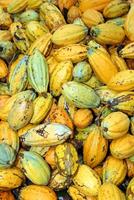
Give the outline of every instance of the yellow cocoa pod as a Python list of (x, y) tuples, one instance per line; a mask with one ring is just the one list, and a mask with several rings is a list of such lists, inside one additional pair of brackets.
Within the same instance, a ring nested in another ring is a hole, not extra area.
[(51, 55), (48, 57), (47, 56), (47, 61), (49, 73), (50, 77), (51, 77), (52, 74), (56, 68), (56, 67), (58, 63), (56, 59)]
[(104, 19), (102, 14), (96, 10), (94, 9), (89, 9), (85, 11), (82, 15), (82, 19), (85, 24), (90, 28), (93, 26), (103, 23), (104, 23)]
[(57, 200), (57, 197), (54, 191), (48, 187), (46, 186), (30, 185), (28, 186), (27, 186), (21, 189), (19, 197), (20, 197), (20, 199), (26, 200), (33, 199), (31, 200), (36, 200), (38, 196), (40, 199), (41, 200)]
[(8, 30), (0, 30), (0, 40), (9, 41), (12, 39), (11, 32)]
[(125, 33), (123, 28), (114, 24), (110, 23), (102, 23), (104, 24), (100, 24), (96, 26), (93, 26), (90, 31), (90, 35), (92, 36), (94, 40), (101, 44), (106, 44), (110, 45), (110, 44), (112, 45), (121, 43), (124, 39), (125, 37)]
[(108, 182), (110, 182), (118, 186), (119, 185), (123, 182), (126, 176), (127, 172), (127, 166), (125, 161), (123, 160), (118, 159), (111, 156), (108, 156), (106, 160), (103, 165), (103, 183)]
[(7, 9), (8, 5), (12, 2), (12, 0), (8, 0), (4, 1), (6, 0), (1, 0), (0, 3), (0, 7), (5, 8), (3, 9)]
[(98, 194), (99, 189), (101, 185), (101, 182), (99, 177), (95, 171), (86, 165), (83, 164), (79, 166), (77, 173), (74, 177), (73, 180), (73, 182), (77, 189), (82, 193), (87, 196), (97, 196)]
[(126, 194), (127, 200), (132, 200), (134, 196), (134, 178), (132, 178), (127, 187)]
[(33, 102), (33, 108), (34, 110), (33, 115), (31, 119), (30, 123), (34, 124), (38, 124), (46, 117), (48, 113), (51, 108), (53, 99), (51, 95), (52, 94), (47, 93), (45, 97), (41, 96), (38, 96)]
[(2, 11), (1, 13), (0, 11), (0, 25), (2, 29), (6, 29), (10, 28), (11, 23), (12, 25), (12, 20), (10, 14), (6, 12)]
[(98, 200), (107, 200), (105, 199), (110, 200), (126, 200), (125, 196), (119, 188), (115, 185), (111, 183), (105, 183), (100, 187), (98, 195)]
[[(129, 58), (134, 59), (134, 42), (130, 42), (132, 43), (127, 44), (124, 48), (119, 51), (119, 55), (124, 58)], [(133, 69), (133, 68), (132, 67), (132, 69)]]
[(12, 0), (8, 5), (7, 10), (8, 12), (13, 14), (16, 13), (17, 13), (24, 10), (27, 6), (28, 4), (28, 0)]
[(72, 6), (76, 4), (77, 0), (58, 0), (58, 6), (62, 12), (64, 9), (68, 9), (67, 10)]
[(76, 111), (74, 115), (73, 121), (76, 127), (79, 128), (85, 128), (92, 123), (93, 117), (92, 111), (88, 109), (80, 109)]
[(54, 33), (52, 37), (52, 42), (57, 45), (62, 46), (66, 46), (66, 45), (79, 43), (81, 41), (86, 37), (88, 30), (83, 26), (75, 24), (68, 24), (64, 25), (58, 28)]
[(122, 112), (118, 112), (120, 111), (116, 112), (113, 112), (109, 114), (109, 115), (104, 118), (101, 124), (103, 134), (106, 139), (114, 139), (119, 138), (126, 134), (127, 133), (129, 129), (130, 121), (127, 115)]
[(129, 2), (120, 0), (114, 0), (110, 2), (109, 2), (108, 6), (107, 4), (103, 11), (103, 14), (105, 18), (112, 18), (119, 17), (126, 14), (128, 12), (129, 8)]
[(28, 9), (38, 9), (43, 2), (43, 0), (28, 0)]
[(47, 54), (51, 46), (51, 39), (52, 35), (50, 33), (46, 33), (42, 35), (33, 42), (29, 49), (27, 53), (30, 55), (32, 55), (35, 50), (36, 49), (37, 49), (42, 53), (45, 55)]
[(4, 106), (7, 101), (10, 97), (11, 96), (5, 95), (0, 95), (0, 109), (3, 109)]
[(40, 6), (40, 14), (41, 16), (44, 20), (48, 28), (52, 31), (56, 30), (58, 27), (64, 24), (66, 24), (65, 20), (62, 14), (58, 8), (53, 4), (51, 3), (46, 2), (44, 3)]
[(115, 157), (119, 159), (123, 159), (128, 158), (133, 155), (134, 155), (134, 136), (130, 135), (131, 134), (126, 134), (126, 135), (120, 138), (116, 139), (111, 142), (110, 148), (111, 154)]
[(93, 74), (90, 79), (86, 82), (83, 83), (89, 86), (94, 89), (96, 89), (102, 85), (102, 84), (94, 74)]
[(130, 41), (134, 41), (134, 19), (133, 21), (134, 15), (134, 1), (131, 5), (131, 7), (127, 15), (124, 28), (125, 28), (125, 32)]
[(26, 26), (26, 34), (28, 37), (32, 42), (36, 40), (38, 38), (46, 33), (50, 32), (49, 31), (46, 25), (39, 23), (41, 22), (35, 21), (31, 21), (27, 23)]
[(35, 127), (37, 125), (31, 124), (27, 124), (27, 125), (20, 129), (19, 129), (17, 133), (20, 138), (23, 134), (24, 134), (29, 130)]
[(78, 166), (78, 155), (76, 150), (74, 146), (70, 143), (63, 143), (65, 144), (61, 144), (57, 146), (56, 146), (55, 150), (55, 154), (56, 164), (58, 168), (58, 169), (63, 176), (71, 176), (75, 174), (77, 170)]
[(11, 191), (2, 191), (1, 190), (0, 195), (1, 200), (15, 200), (15, 198)]
[(64, 47), (58, 49), (53, 55), (54, 57), (58, 62), (63, 61), (70, 60), (74, 63), (80, 62), (87, 58), (87, 47), (85, 45), (81, 44), (70, 44), (72, 45), (68, 45)]
[(21, 170), (19, 168), (15, 167), (11, 168), (5, 169), (1, 169), (0, 172), (1, 179), (0, 184), (0, 190), (3, 191), (9, 190), (17, 188), (25, 181), (25, 177)]
[(0, 78), (3, 78), (7, 76), (8, 72), (7, 63), (6, 65), (5, 61), (0, 58)]
[[(84, 161), (86, 164), (93, 168), (94, 167), (95, 167), (102, 162), (105, 157), (107, 153), (108, 147), (108, 142), (102, 135), (102, 133), (100, 127), (99, 127), (95, 125), (86, 139), (84, 143), (83, 149), (83, 153)], [(91, 149), (95, 148), (94, 149), (94, 150)], [(95, 144), (97, 145), (94, 145)]]
[(131, 132), (134, 136), (134, 117), (131, 117), (130, 121), (131, 127), (130, 126), (131, 130)]
[(73, 21), (77, 18), (81, 16), (81, 13), (79, 7), (75, 6), (71, 6), (69, 10), (68, 9), (67, 18), (68, 23), (73, 23)]
[(57, 65), (51, 76), (50, 81), (50, 90), (53, 96), (59, 96), (61, 93), (62, 89), (62, 85), (67, 82), (71, 80), (72, 78), (73, 69), (73, 65), (71, 61), (63, 61), (58, 64)]
[(130, 178), (134, 177), (134, 163), (132, 162), (128, 159), (126, 159), (127, 169), (127, 175), (129, 178), (132, 177)]
[(134, 90), (134, 70), (131, 70), (127, 69), (129, 70), (124, 70), (120, 72), (119, 72), (112, 78), (110, 80), (108, 84), (108, 87), (113, 90), (121, 92), (122, 91)]
[(94, 41), (91, 40), (88, 44), (89, 48), (88, 49), (88, 54), (87, 54), (89, 62), (90, 63), (93, 70), (95, 74), (101, 82), (107, 84), (113, 75), (114, 76), (117, 72), (117, 68), (112, 62), (109, 55), (104, 47), (103, 47)]
[(46, 152), (45, 157), (44, 155), (46, 162), (53, 168), (51, 169), (55, 169), (57, 167), (55, 159), (55, 147), (50, 147), (48, 151)]

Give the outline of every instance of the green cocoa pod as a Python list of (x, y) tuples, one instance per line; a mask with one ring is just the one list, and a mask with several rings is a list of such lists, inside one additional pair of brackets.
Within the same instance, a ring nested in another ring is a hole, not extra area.
[(28, 78), (31, 85), (35, 90), (36, 92), (41, 93), (46, 93), (48, 88), (49, 78), (48, 66), (44, 56), (42, 54), (37, 48), (29, 58), (28, 63)]
[(48, 151), (50, 147), (42, 146), (32, 146), (30, 149), (30, 151), (35, 152), (42, 156), (44, 156), (47, 151)]
[(13, 56), (14, 55), (16, 50), (15, 46), (12, 42), (8, 41), (0, 41), (0, 58), (2, 58), (7, 61), (11, 61), (10, 60)]
[(67, 82), (71, 80), (72, 78), (73, 65), (71, 61), (62, 61), (64, 62), (60, 62), (56, 67), (54, 71), (51, 76), (50, 83), (50, 90), (53, 96), (59, 96), (61, 93), (62, 89), (62, 85)]
[(57, 123), (46, 123), (36, 126), (36, 127), (29, 130), (21, 136), (21, 140), (23, 143), (24, 144), (28, 146), (51, 146), (55, 145), (60, 144), (67, 140), (72, 133), (71, 129), (64, 125)]
[(16, 155), (15, 151), (12, 147), (5, 143), (1, 143), (0, 146), (0, 169), (7, 168), (13, 165), (14, 161), (15, 161)]
[(124, 27), (125, 21), (126, 21), (125, 17), (123, 18), (124, 17), (119, 17), (117, 18), (108, 20), (106, 23), (110, 23), (114, 24), (118, 26)]
[(92, 70), (88, 62), (84, 61), (82, 62), (80, 62), (75, 65), (73, 72), (73, 76), (75, 81), (80, 82), (85, 82), (89, 80), (91, 76), (92, 72)]
[(76, 106), (76, 107), (81, 108), (94, 108), (98, 107), (100, 103), (100, 99), (99, 97), (92, 88), (88, 86), (81, 83), (75, 82), (76, 81), (72, 81), (65, 83), (62, 88), (62, 93), (64, 96), (67, 102), (70, 102)]
[(10, 95), (9, 85), (6, 83), (4, 83), (0, 82), (0, 95)]
[(22, 166), (24, 170), (24, 173), (29, 180), (31, 180), (32, 183), (39, 185), (47, 185), (50, 178), (50, 169), (48, 165), (44, 159), (37, 153), (29, 151), (23, 151), (20, 155)]
[(60, 173), (64, 176), (71, 176), (75, 174), (77, 170), (78, 166), (78, 155), (76, 150), (74, 146), (70, 143), (66, 143), (62, 144), (61, 144), (57, 146), (56, 145), (55, 154), (55, 155), (57, 167), (58, 168)]
[(24, 12), (20, 14), (19, 18), (21, 23), (25, 24), (29, 22), (30, 21), (38, 21), (39, 19), (39, 15), (36, 11), (32, 10), (28, 10), (24, 11)]
[(13, 130), (20, 130), (18, 129), (22, 128), (28, 124), (32, 117), (33, 113), (33, 106), (32, 101), (21, 100), (21, 99), (17, 101), (16, 100), (12, 107), (10, 111), (9, 110), (8, 118), (8, 122), (10, 126)]
[(12, 71), (11, 73), (10, 71), (9, 82), (10, 86), (9, 84), (10, 93), (13, 95), (14, 94), (22, 91), (25, 90), (26, 87), (28, 82), (27, 73), (27, 67), (28, 55), (27, 57), (26, 55), (22, 57), (16, 65)]

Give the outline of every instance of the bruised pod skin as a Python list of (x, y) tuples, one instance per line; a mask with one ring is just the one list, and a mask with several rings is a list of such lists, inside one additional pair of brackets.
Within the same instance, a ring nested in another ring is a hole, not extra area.
[(55, 150), (55, 156), (57, 167), (61, 174), (65, 176), (72, 176), (76, 173), (78, 166), (78, 155), (76, 150), (74, 146), (70, 143), (63, 143), (65, 144), (58, 145)]
[(130, 41), (132, 41), (133, 43), (134, 39), (134, 19), (133, 21), (134, 15), (134, 1), (132, 4), (131, 2), (131, 7), (127, 15), (124, 28), (125, 28), (125, 32)]
[(46, 61), (44, 57), (40, 51), (36, 49), (33, 53), (29, 58), (28, 63), (28, 77), (29, 81), (32, 86), (36, 91), (37, 92), (40, 94), (42, 93), (46, 93), (47, 91), (49, 79), (48, 66)]
[(112, 62), (108, 53), (105, 48), (94, 41), (91, 40), (88, 44), (88, 50), (87, 54), (89, 63), (90, 63), (93, 70), (95, 74), (101, 82), (107, 84), (111, 78), (112, 77), (117, 73), (117, 68)]
[(27, 66), (28, 56), (22, 56), (22, 59), (21, 60), (17, 60), (19, 61), (16, 65), (12, 71), (9, 76), (9, 88), (12, 95), (14, 94), (22, 91), (26, 88), (27, 84)]
[(63, 61), (70, 60), (74, 63), (80, 62), (86, 59), (87, 57), (87, 49), (86, 45), (80, 44), (70, 44), (72, 45), (68, 45), (64, 47), (59, 48), (53, 55), (55, 59), (59, 62)]
[(106, 156), (108, 148), (108, 141), (103, 137), (101, 132), (101, 128), (95, 125), (95, 126), (90, 132), (90, 133), (84, 142), (83, 151), (83, 156), (85, 165), (86, 164), (92, 168), (96, 167), (97, 165), (101, 163)]
[(91, 87), (88, 87), (88, 86), (81, 83), (75, 82), (76, 81), (72, 81), (65, 83), (63, 86), (62, 93), (67, 101), (75, 105), (76, 107), (81, 108), (93, 108), (98, 107), (100, 103), (100, 99), (99, 97)]
[(19, 168), (15, 167), (11, 168), (3, 169), (0, 169), (1, 182), (0, 180), (0, 191), (5, 191), (17, 188), (25, 181), (25, 177), (21, 170)]
[(58, 63), (50, 78), (50, 90), (53, 96), (59, 96), (61, 93), (62, 89), (62, 85), (67, 82), (71, 80), (72, 78), (73, 69), (73, 65), (71, 61), (62, 61), (64, 62), (60, 62), (59, 65)]
[(122, 27), (116, 25), (111, 23), (102, 23), (104, 24), (100, 24), (96, 26), (93, 26), (90, 31), (90, 35), (92, 36), (94, 40), (101, 44), (106, 44), (111, 45), (109, 44), (113, 45), (121, 43), (124, 39), (125, 37), (125, 33)]
[(120, 0), (115, 0), (111, 2), (109, 2), (109, 4), (104, 8), (103, 13), (104, 17), (107, 18), (114, 18), (119, 17), (126, 14), (128, 12), (129, 8), (129, 2)]
[(126, 176), (127, 172), (127, 166), (125, 161), (123, 160), (118, 159), (111, 156), (108, 156), (106, 160), (103, 165), (103, 183), (108, 182), (110, 182), (118, 186), (119, 185), (123, 182)]
[[(46, 162), (38, 153), (30, 151), (24, 151), (20, 153), (20, 155), (22, 166), (24, 170), (24, 173), (29, 180), (31, 180), (32, 183), (39, 185), (47, 185), (50, 178), (50, 169), (47, 163)], [(38, 170), (38, 174), (37, 172)]]
[(110, 145), (110, 150), (112, 155), (116, 158), (120, 159), (124, 159), (128, 158), (134, 154), (134, 136), (132, 135), (128, 134), (122, 137), (112, 141)]
[(32, 117), (33, 113), (33, 106), (32, 101), (20, 100), (18, 101), (16, 101), (9, 112), (8, 117), (8, 121), (9, 125), (12, 129), (16, 131), (17, 130), (21, 128), (22, 128), (27, 125)]
[(47, 146), (51, 146), (63, 143), (71, 134), (72, 136), (72, 132), (71, 129), (64, 125), (56, 123), (44, 123), (46, 124), (41, 124), (37, 126), (36, 127), (31, 129), (24, 134), (21, 138), (22, 142), (26, 145), (31, 146), (40, 146), (42, 145)]
[(101, 182), (99, 177), (95, 171), (86, 165), (80, 165), (76, 174), (73, 179), (73, 182), (77, 189), (85, 195), (88, 196), (97, 196), (98, 194), (99, 189), (101, 185)]
[(40, 13), (41, 17), (45, 20), (47, 27), (52, 31), (54, 31), (56, 29), (60, 26), (66, 24), (65, 20), (61, 12), (60, 11), (56, 6), (51, 3), (46, 2), (44, 3), (40, 6)]
[(83, 26), (75, 24), (67, 24), (65, 25), (64, 25), (58, 28), (54, 33), (52, 37), (52, 42), (57, 45), (61, 46), (65, 46), (71, 44), (79, 43), (81, 41), (86, 37), (88, 30), (88, 29)]
[(30, 185), (29, 186), (23, 187), (20, 192), (19, 198), (21, 199), (19, 200), (29, 200), (29, 199), (33, 200), (37, 200), (38, 196), (40, 199), (41, 200), (57, 200), (57, 197), (54, 191), (50, 188), (46, 186)]
[(112, 78), (110, 80), (108, 84), (108, 87), (113, 90), (121, 92), (122, 91), (134, 90), (134, 70), (122, 70), (124, 71), (119, 72)]
[(125, 196), (119, 188), (115, 185), (111, 183), (105, 183), (100, 187), (98, 195), (98, 200), (126, 200)]

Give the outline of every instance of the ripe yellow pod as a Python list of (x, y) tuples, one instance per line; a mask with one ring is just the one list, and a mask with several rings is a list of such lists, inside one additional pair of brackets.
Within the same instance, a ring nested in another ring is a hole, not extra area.
[(114, 0), (110, 2), (108, 3), (110, 4), (107, 4), (103, 11), (103, 14), (105, 18), (112, 18), (119, 17), (126, 14), (128, 12), (129, 8), (129, 2), (120, 0)]
[(83, 13), (81, 17), (84, 23), (90, 28), (93, 26), (103, 23), (104, 23), (104, 19), (102, 14), (96, 10), (94, 9), (89, 9), (87, 10)]
[(2, 109), (7, 101), (10, 97), (11, 96), (5, 95), (0, 95), (0, 109)]
[(51, 55), (46, 58), (46, 59), (48, 66), (48, 67), (49, 72), (50, 78), (52, 74), (56, 68), (56, 67), (58, 63), (56, 59)]
[(66, 24), (65, 20), (61, 12), (60, 11), (55, 5), (51, 3), (46, 2), (44, 3), (40, 6), (40, 14), (41, 16), (44, 20), (48, 28), (52, 31), (56, 30), (59, 27), (64, 24)]
[(132, 200), (134, 197), (134, 178), (132, 178), (127, 187), (126, 194), (127, 200)]
[(126, 200), (125, 196), (119, 188), (115, 185), (111, 183), (105, 183), (100, 187), (98, 195), (98, 200)]
[(106, 139), (114, 139), (119, 138), (126, 134), (127, 133), (129, 129), (130, 121), (127, 115), (122, 112), (118, 112), (120, 111), (116, 112), (113, 112), (109, 114), (109, 115), (104, 118), (101, 124), (103, 134)]
[(44, 155), (46, 162), (53, 168), (51, 169), (56, 169), (57, 165), (56, 166), (55, 153), (55, 147), (50, 147), (48, 151), (46, 152), (45, 157)]
[(81, 41), (86, 37), (88, 30), (85, 26), (83, 26), (76, 24), (67, 24), (65, 25), (64, 25), (58, 28), (54, 33), (52, 37), (52, 42), (57, 45), (62, 46), (66, 46), (66, 45), (79, 43)]
[(127, 176), (130, 177), (134, 177), (134, 163), (132, 162), (128, 159), (126, 159), (127, 169)]
[(107, 84), (113, 75), (114, 76), (117, 72), (117, 68), (112, 62), (109, 55), (104, 47), (103, 47), (94, 41), (91, 40), (88, 44), (88, 52), (87, 54), (89, 62), (90, 63), (93, 70), (95, 74), (101, 82)]
[(8, 72), (7, 63), (6, 65), (5, 61), (0, 58), (0, 78), (3, 78), (7, 76)]
[(12, 0), (8, 0), (4, 1), (6, 0), (1, 0), (0, 2), (0, 6), (5, 9), (7, 9), (8, 5), (12, 2)]
[(108, 85), (109, 88), (113, 90), (121, 92), (122, 91), (134, 90), (134, 70), (131, 70), (127, 69), (129, 70), (124, 70), (120, 72), (118, 72), (115, 76), (111, 78), (107, 85)]
[(113, 140), (110, 145), (110, 149), (111, 153), (115, 158), (122, 159), (128, 158), (133, 155), (134, 155), (134, 136), (130, 135), (131, 134), (126, 134), (126, 135), (120, 138)]
[(24, 127), (20, 129), (19, 129), (17, 133), (20, 138), (23, 134), (27, 133), (25, 132), (35, 127), (37, 125), (29, 124)]
[(70, 60), (74, 63), (80, 62), (86, 59), (87, 57), (87, 49), (86, 45), (80, 44), (70, 44), (72, 45), (68, 45), (64, 47), (59, 48), (53, 55), (55, 59), (59, 62), (61, 61)]
[(58, 64), (57, 65), (54, 71), (51, 76), (50, 81), (50, 90), (53, 96), (59, 96), (61, 93), (62, 89), (62, 85), (67, 82), (71, 80), (72, 78), (73, 69), (73, 65), (71, 61), (63, 61)]
[(111, 45), (109, 44), (113, 45), (121, 43), (124, 39), (125, 37), (125, 33), (123, 28), (114, 24), (110, 23), (102, 23), (104, 24), (100, 24), (96, 26), (93, 26), (90, 31), (90, 34), (93, 38), (95, 40), (99, 43), (102, 44), (106, 44)]
[(28, 186), (27, 186), (21, 189), (20, 193), (19, 198), (25, 200), (36, 200), (39, 196), (40, 200), (57, 200), (57, 197), (54, 191), (48, 187), (46, 186), (30, 185)]
[(96, 126), (95, 126), (88, 136), (84, 143), (83, 150), (83, 152), (84, 162), (92, 168), (95, 167), (102, 162), (105, 157), (107, 153), (108, 147), (108, 142), (102, 135), (100, 127)]
[(28, 0), (12, 0), (8, 5), (7, 10), (8, 12), (13, 14), (16, 13), (20, 12), (24, 10), (28, 4)]
[(9, 41), (13, 38), (12, 37), (11, 34), (9, 30), (0, 30), (0, 40)]
[(125, 28), (125, 32), (130, 41), (134, 41), (134, 19), (133, 21), (134, 15), (134, 1), (131, 5), (131, 7), (127, 15), (124, 28)]
[(77, 18), (81, 16), (81, 13), (79, 7), (75, 6), (71, 6), (69, 10), (68, 9), (67, 18), (68, 23), (73, 23), (73, 21)]
[(130, 125), (131, 133), (132, 134), (134, 135), (134, 115), (133, 117), (131, 117), (130, 121), (131, 127)]
[(85, 195), (88, 196), (97, 196), (98, 194), (99, 189), (101, 185), (101, 182), (99, 177), (95, 171), (88, 166), (83, 164), (79, 166), (77, 173), (74, 177), (73, 180), (73, 182), (77, 189)]
[(21, 170), (19, 168), (15, 167), (11, 168), (5, 169), (1, 169), (0, 172), (1, 179), (0, 184), (0, 191), (5, 191), (17, 188), (18, 187), (25, 181), (25, 177)]
[(76, 4), (75, 3), (78, 1), (76, 0), (58, 0), (58, 4), (57, 2), (59, 9), (60, 7), (61, 12), (62, 11), (65, 9), (69, 10), (68, 9), (72, 6)]
[[(124, 58), (129, 58), (134, 59), (134, 42), (130, 42), (132, 43), (129, 43), (123, 48), (119, 51), (119, 55)], [(132, 69), (133, 69), (133, 68), (132, 67)]]
[(89, 0), (91, 1), (87, 0), (79, 0), (79, 6), (81, 11), (83, 12), (87, 10), (87, 9), (91, 9), (92, 8), (96, 10), (103, 10), (104, 7), (108, 4), (110, 0), (98, 0), (100, 1), (96, 0)]
[(43, 0), (28, 0), (28, 9), (38, 9), (43, 2)]
[(103, 165), (103, 183), (108, 182), (110, 182), (118, 186), (119, 185), (123, 182), (126, 176), (127, 172), (127, 166), (125, 161), (123, 160), (118, 159), (111, 156), (108, 156), (106, 160)]

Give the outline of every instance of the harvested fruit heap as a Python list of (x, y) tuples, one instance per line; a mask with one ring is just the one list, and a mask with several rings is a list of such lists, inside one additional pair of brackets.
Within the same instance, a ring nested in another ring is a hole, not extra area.
[(134, 1), (115, 0), (13, 0), (0, 0), (0, 200), (56, 200), (63, 193), (65, 199), (80, 200), (134, 200), (134, 194)]

